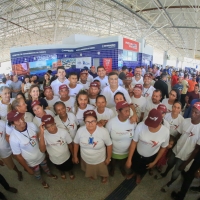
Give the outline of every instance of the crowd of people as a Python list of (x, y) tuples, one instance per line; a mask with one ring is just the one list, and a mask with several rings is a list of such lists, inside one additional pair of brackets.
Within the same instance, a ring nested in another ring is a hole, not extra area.
[[(7, 74), (0, 85), (1, 100), (0, 105), (0, 152), (1, 164), (16, 172), (18, 180), (22, 182), (23, 178), (22, 168), (31, 175), (35, 176), (45, 189), (50, 187), (41, 174), (40, 168), (52, 179), (59, 178), (49, 170), (49, 161), (59, 170), (61, 179), (67, 179), (66, 171), (72, 181), (76, 174), (73, 169), (74, 164), (80, 164), (86, 178), (95, 179), (101, 176), (101, 182), (106, 184), (109, 176), (114, 176), (116, 167), (119, 167), (121, 174), (128, 179), (136, 176), (136, 184), (140, 183), (143, 175), (147, 172), (157, 180), (166, 177), (169, 171), (173, 168), (170, 180), (159, 189), (163, 192), (167, 192), (176, 179), (182, 174), (183, 182), (179, 192), (172, 191), (171, 198), (177, 200), (183, 200), (194, 178), (200, 176), (200, 108), (199, 87), (196, 74), (191, 74), (181, 71), (177, 71), (170, 77), (166, 70), (161, 70), (155, 66), (147, 68), (143, 67), (136, 67), (133, 71), (124, 66), (120, 72), (114, 70), (108, 74), (103, 66), (96, 67), (92, 66), (90, 70), (86, 67), (81, 70), (79, 75), (73, 72), (66, 75), (65, 67), (57, 67), (57, 74), (52, 77), (51, 70), (46, 73), (42, 84), (38, 81), (37, 76), (25, 76), (23, 83), (14, 75), (12, 81)], [(9, 186), (4, 177), (0, 174), (0, 182), (6, 190), (16, 193), (17, 189)], [(200, 191), (200, 187), (190, 187), (194, 191)], [(183, 170), (192, 162), (191, 166), (187, 172)], [(6, 199), (3, 193), (0, 193), (0, 199)], [(22, 166), (18, 169), (16, 165), (17, 161)]]

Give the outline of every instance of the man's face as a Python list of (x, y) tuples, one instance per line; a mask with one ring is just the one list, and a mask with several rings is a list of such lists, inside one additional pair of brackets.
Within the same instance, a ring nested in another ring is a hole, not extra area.
[(88, 74), (86, 73), (82, 73), (80, 76), (80, 80), (83, 81), (87, 81)]
[(196, 120), (200, 118), (200, 111), (196, 108), (193, 106), (192, 110), (191, 117), (192, 120)]
[(194, 81), (196, 81), (196, 76), (193, 76), (192, 79)]
[(142, 75), (142, 71), (141, 68), (135, 68), (134, 74), (136, 77), (140, 77)]
[(60, 79), (64, 79), (66, 75), (66, 74), (65, 70), (61, 69), (59, 69), (57, 73), (58, 78)]
[(45, 97), (50, 98), (54, 97), (53, 96), (53, 92), (52, 89), (49, 88), (45, 90), (44, 93)]
[(76, 75), (72, 75), (67, 79), (69, 80), (71, 84), (76, 84), (78, 80), (77, 76)]
[(155, 66), (152, 71), (153, 71), (154, 75), (157, 71), (157, 68)]
[(151, 78), (146, 76), (144, 79), (144, 84), (146, 85), (150, 85), (151, 83), (152, 78), (151, 80)]
[(118, 76), (116, 75), (111, 75), (113, 76), (109, 76), (108, 81), (111, 87), (114, 86), (116, 86), (114, 87), (118, 86)]
[(97, 72), (98, 76), (103, 78), (104, 77), (106, 76), (106, 70), (103, 68), (99, 68)]
[(92, 73), (96, 73), (96, 68), (95, 67), (91, 67), (91, 69), (90, 69)]
[(133, 79), (125, 79), (124, 78), (123, 83), (125, 86), (129, 86), (131, 84), (132, 80)]
[(18, 81), (18, 77), (16, 76), (14, 76), (13, 79), (14, 82), (17, 82)]
[(195, 93), (198, 93), (199, 91), (199, 87), (197, 86), (196, 85), (194, 89)]
[(160, 92), (153, 92), (152, 98), (152, 102), (155, 104), (158, 104), (159, 103), (161, 99), (161, 95)]

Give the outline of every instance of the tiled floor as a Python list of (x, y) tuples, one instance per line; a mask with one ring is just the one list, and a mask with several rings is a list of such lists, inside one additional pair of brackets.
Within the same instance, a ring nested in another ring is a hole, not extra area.
[[(15, 187), (19, 190), (18, 194), (13, 194), (6, 191), (0, 186), (0, 190), (4, 193), (9, 200), (94, 200), (102, 200), (112, 192), (124, 179), (118, 170), (116, 172), (114, 178), (109, 178), (109, 182), (105, 184), (101, 184), (100, 179), (93, 181), (88, 179), (84, 177), (84, 174), (81, 170), (79, 166), (75, 166), (75, 173), (76, 177), (72, 182), (67, 176), (67, 180), (62, 180), (59, 176), (58, 180), (53, 180), (44, 176), (50, 187), (49, 189), (44, 189), (40, 184), (34, 177), (29, 175), (23, 171), (24, 179), (22, 182), (19, 182), (14, 171), (9, 171), (5, 166), (0, 168), (0, 173), (4, 176), (11, 186)], [(126, 199), (129, 200), (135, 199), (136, 200), (170, 200), (170, 194), (173, 189), (178, 190), (181, 183), (181, 178), (176, 182), (173, 187), (169, 192), (165, 193), (160, 192), (160, 188), (168, 181), (169, 177), (162, 180), (155, 180), (147, 174), (143, 179), (140, 185), (137, 186), (133, 191)], [(200, 195), (193, 193), (189, 192), (185, 200), (196, 200)], [(51, 166), (52, 172), (55, 174), (59, 175), (59, 173), (53, 166)], [(198, 184), (198, 180), (195, 180), (195, 184), (199, 185)], [(18, 165), (21, 170), (22, 168)]]

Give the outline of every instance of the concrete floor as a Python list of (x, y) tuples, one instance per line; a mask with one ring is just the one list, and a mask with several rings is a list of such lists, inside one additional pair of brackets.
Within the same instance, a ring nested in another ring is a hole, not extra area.
[[(100, 178), (96, 180), (90, 180), (84, 177), (84, 172), (82, 172), (79, 166), (75, 166), (75, 170), (74, 170), (76, 177), (72, 182), (68, 176), (66, 180), (62, 180), (58, 171), (54, 166), (50, 165), (51, 171), (60, 177), (56, 180), (49, 178), (43, 173), (43, 176), (48, 184), (49, 182), (50, 188), (45, 190), (36, 179), (25, 172), (19, 164), (16, 165), (20, 167), (18, 168), (23, 171), (24, 180), (21, 182), (18, 181), (15, 172), (7, 169), (7, 167), (0, 167), (0, 172), (6, 179), (10, 185), (18, 189), (18, 193), (14, 194), (6, 191), (0, 185), (0, 191), (4, 193), (9, 200), (90, 200), (94, 199), (98, 200), (102, 200), (112, 192), (125, 178), (120, 174), (119, 170), (116, 170), (115, 176), (110, 178), (108, 183), (104, 184), (100, 183)], [(170, 200), (170, 194), (172, 190), (178, 191), (181, 184), (181, 178), (174, 184), (170, 191), (166, 193), (161, 193), (160, 189), (169, 179), (170, 175), (164, 179), (159, 180), (155, 180), (147, 174), (140, 183), (132, 192), (126, 199), (129, 200), (135, 199), (138, 200)], [(185, 200), (196, 200), (200, 195), (190, 192), (189, 191)], [(195, 180), (194, 184), (198, 185), (200, 181)]]

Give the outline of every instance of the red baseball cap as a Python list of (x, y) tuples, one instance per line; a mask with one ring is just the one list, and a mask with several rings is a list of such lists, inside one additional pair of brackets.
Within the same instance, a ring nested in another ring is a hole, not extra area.
[(167, 113), (167, 107), (163, 104), (159, 104), (157, 108), (157, 110), (161, 111), (162, 115), (164, 113)]
[(129, 104), (125, 101), (121, 101), (117, 103), (116, 106), (116, 110), (122, 109), (123, 108), (128, 107), (131, 105)]
[(36, 100), (34, 100), (31, 104), (31, 106), (32, 108), (37, 105), (40, 105), (41, 107), (41, 105), (40, 101)]
[(95, 66), (91, 66), (91, 68), (95, 68)]
[(7, 114), (7, 120), (10, 121), (10, 122), (19, 120), (24, 114), (25, 113), (19, 113), (18, 111), (14, 110), (10, 112)]
[(149, 113), (147, 118), (144, 123), (148, 126), (154, 128), (158, 127), (161, 123), (162, 121), (162, 115), (160, 111), (154, 108), (155, 109), (152, 109)]
[(131, 74), (127, 73), (126, 76), (127, 77), (123, 80), (132, 80), (132, 78)]
[(90, 82), (90, 87), (97, 87), (99, 90), (100, 86), (97, 82), (92, 82), (91, 84)]
[(52, 90), (52, 87), (51, 86), (47, 86), (45, 87), (44, 88), (44, 93), (45, 91), (45, 90), (50, 89)]
[(59, 91), (63, 89), (65, 89), (69, 90), (68, 86), (65, 84), (59, 86)]
[(50, 115), (44, 115), (41, 119), (42, 122), (46, 124), (45, 125), (49, 124), (53, 124), (54, 122), (54, 118)]
[(140, 89), (142, 92), (143, 86), (140, 84), (136, 84), (134, 87), (134, 89)]
[(144, 76), (144, 78), (147, 77), (152, 78), (152, 75), (150, 73), (146, 73)]
[(199, 110), (200, 112), (200, 102), (196, 102), (193, 106)]
[(96, 118), (97, 118), (96, 112), (93, 110), (88, 110), (83, 113), (84, 118), (89, 117), (87, 116), (92, 116)]

